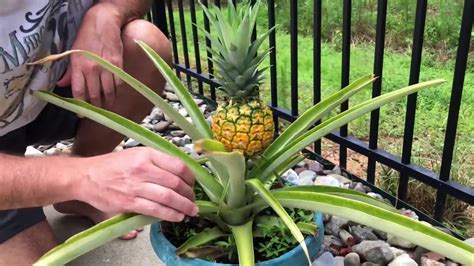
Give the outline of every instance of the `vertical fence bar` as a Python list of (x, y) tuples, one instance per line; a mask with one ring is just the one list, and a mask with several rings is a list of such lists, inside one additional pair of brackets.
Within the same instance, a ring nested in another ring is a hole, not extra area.
[(290, 1), (290, 28), (291, 62), (291, 114), (297, 116), (298, 114), (298, 50), (297, 35), (298, 27), (297, 29), (298, 24), (297, 15), (297, 1)]
[[(189, 4), (191, 16), (192, 28), (192, 32), (194, 48), (195, 60), (196, 70), (198, 74), (201, 74), (202, 72), (200, 53), (199, 46), (199, 41), (196, 23), (197, 19), (196, 18), (196, 13), (194, 0), (189, 0)], [(199, 94), (204, 95), (203, 86), (203, 85), (202, 81), (198, 80), (198, 88)]]
[[(350, 53), (351, 31), (351, 18), (352, 0), (344, 0), (343, 5), (343, 21), (342, 44), (342, 58), (341, 81), (341, 89), (349, 84), (350, 70)], [(340, 144), (340, 150), (339, 163), (342, 168), (346, 168), (347, 162), (347, 149), (344, 145)], [(342, 137), (346, 137), (348, 133), (348, 128), (346, 124), (340, 128), (340, 134)], [(341, 104), (341, 112), (348, 109), (348, 101), (346, 101)]]
[[(378, 77), (373, 84), (372, 93), (372, 98), (379, 96), (381, 92), (383, 72), (384, 45), (385, 41), (386, 19), (387, 13), (387, 0), (379, 0), (377, 6), (377, 13), (376, 36), (375, 44), (374, 67), (373, 72), (376, 77)], [(369, 139), (369, 148), (373, 149), (377, 148), (378, 144), (379, 120), (380, 109), (377, 109), (371, 112)], [(367, 181), (373, 184), (375, 183), (376, 161), (372, 158), (368, 156)]]
[[(313, 104), (316, 104), (321, 101), (321, 27), (322, 15), (321, 17), (322, 9), (322, 0), (314, 0), (313, 5)], [(314, 143), (314, 150), (316, 154), (321, 154), (321, 141), (319, 140)]]
[[(214, 73), (213, 63), (212, 59), (212, 55), (211, 52), (207, 51), (207, 63), (209, 76), (212, 78), (214, 77), (213, 73)], [(210, 27), (209, 20), (206, 15), (204, 11), (203, 10), (204, 25), (204, 29), (208, 32), (210, 32)], [(212, 100), (216, 100), (215, 86), (211, 85), (210, 86), (210, 96)], [(206, 36), (206, 47), (210, 49), (211, 49), (211, 41)], [(201, 3), (206, 7), (208, 7), (208, 1), (206, 0), (201, 0)]]
[[(176, 35), (174, 18), (173, 11), (172, 0), (168, 0), (166, 1), (167, 3), (169, 20), (172, 45), (173, 53), (173, 58), (174, 64), (179, 64), (179, 58), (177, 46), (177, 42)], [(180, 78), (180, 73), (176, 68), (176, 73)]]
[[(251, 40), (254, 41), (256, 40), (257, 36), (257, 23), (256, 23), (254, 28), (252, 32)], [(251, 0), (250, 2), (252, 6), (254, 6), (256, 2), (256, 0)], [(268, 4), (268, 1), (267, 2)]]
[[(472, 28), (474, 21), (474, 1), (470, 0), (465, 0), (464, 6), (459, 41), (455, 65), (451, 96), (447, 124), (442, 159), (440, 173), (440, 179), (444, 181), (449, 181), (454, 149), (459, 115), (466, 69), (467, 61), (469, 53), (470, 42), (472, 37)], [(437, 193), (434, 218), (442, 223), (444, 214), (445, 204), (447, 194), (439, 188)]]
[[(277, 78), (277, 71), (276, 48), (276, 32), (274, 29), (269, 36), (269, 41), (270, 53), (269, 57), (270, 63), (270, 80), (271, 102), (271, 106), (276, 107), (278, 106), (278, 101)], [(268, 0), (268, 27), (269, 29), (275, 26), (275, 0)], [(275, 127), (275, 132), (277, 133), (279, 132), (278, 117), (275, 113), (273, 116)]]
[[(185, 66), (188, 70), (190, 67), (189, 56), (187, 38), (185, 20), (184, 15), (185, 17), (183, 5), (183, 0), (178, 0), (178, 5), (179, 17), (181, 32), (182, 38), (183, 52), (184, 56)], [(192, 90), (191, 83), (191, 77), (188, 75), (186, 75), (187, 86), (189, 90)]]
[(152, 15), (152, 20), (153, 24), (157, 26), (163, 33), (163, 34), (169, 38), (170, 36), (168, 28), (167, 18), (166, 15), (166, 9), (165, 2), (163, 1), (152, 1), (152, 7), (151, 5)]
[[(412, 57), (411, 62), (409, 83), (410, 85), (419, 82), (420, 70), (422, 55), (423, 41), (427, 7), (427, 0), (418, 0), (417, 2), (415, 24), (413, 39)], [(405, 164), (409, 164), (411, 160), (411, 156), (416, 109), (417, 94), (408, 95), (407, 104), (403, 144), (401, 161)], [(401, 171), (398, 189), (398, 198), (405, 201), (407, 194), (409, 177), (406, 171)]]

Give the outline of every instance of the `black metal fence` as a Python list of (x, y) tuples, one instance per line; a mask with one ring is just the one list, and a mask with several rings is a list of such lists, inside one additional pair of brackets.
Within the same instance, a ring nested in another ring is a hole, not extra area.
[[(416, 94), (409, 96), (407, 102), (402, 153), (400, 157), (378, 148), (379, 132), (379, 109), (371, 112), (369, 138), (367, 143), (348, 135), (348, 126), (341, 127), (340, 131), (329, 134), (326, 138), (340, 145), (339, 162), (342, 168), (346, 167), (348, 148), (368, 158), (366, 181), (351, 174), (351, 178), (362, 182), (389, 199), (399, 207), (407, 207), (406, 201), (409, 178), (413, 178), (436, 189), (437, 193), (434, 218), (419, 212), (421, 218), (435, 224), (442, 222), (446, 199), (448, 194), (470, 205), (474, 204), (474, 189), (464, 186), (450, 179), (450, 175), (459, 116), (465, 74), (470, 45), (474, 13), (474, 0), (465, 0), (464, 4), (453, 77), (451, 96), (440, 171), (437, 173), (412, 163), (412, 152), (417, 98)], [(184, 3), (190, 12), (192, 23), (196, 23), (196, 9), (194, 0), (153, 1), (152, 19), (172, 40), (174, 66), (178, 74), (184, 74), (186, 82), (191, 85), (192, 80), (196, 80), (199, 94), (204, 95), (203, 83), (210, 87), (210, 98), (216, 101), (216, 89), (219, 85), (213, 78), (214, 71), (210, 53), (206, 54), (207, 60), (199, 52), (198, 29), (194, 26), (187, 30), (184, 15)], [(292, 121), (298, 117), (298, 41), (297, 22), (298, 16), (296, 0), (290, 0), (291, 73), (291, 109), (287, 110), (278, 106), (277, 67), (276, 53), (278, 49), (275, 32), (270, 33), (269, 46), (274, 48), (270, 55), (270, 82), (271, 100), (269, 105), (273, 111), (276, 120), (281, 119)], [(387, 0), (378, 0), (377, 5), (376, 33), (373, 69), (373, 73), (380, 78), (373, 83), (372, 98), (381, 95), (387, 13)], [(427, 0), (417, 0), (409, 81), (409, 85), (419, 82), (427, 8)], [(313, 103), (321, 101), (321, 36), (322, 0), (314, 0), (313, 20)], [(342, 49), (341, 88), (349, 83), (351, 51), (351, 0), (343, 0), (342, 40)], [(388, 194), (375, 187), (376, 163), (385, 165), (399, 172), (398, 198)], [(275, 24), (275, 0), (268, 0), (268, 26), (272, 28)], [(195, 66), (190, 66), (190, 55), (188, 51), (188, 37), (193, 39)], [(315, 154), (321, 154), (321, 143), (317, 142), (314, 146)], [(205, 17), (203, 28), (209, 31), (209, 22)], [(348, 109), (348, 102), (341, 105), (341, 110)], [(179, 22), (181, 32), (176, 32), (176, 26)], [(182, 45), (182, 54), (179, 54), (178, 45)], [(210, 41), (206, 39), (205, 45), (210, 47)], [(208, 5), (208, 0), (201, 0), (204, 5)], [(180, 17), (174, 17), (176, 8)], [(213, 1), (219, 7), (221, 1)], [(182, 42), (176, 42), (179, 34)], [(207, 72), (203, 74), (204, 62)], [(184, 62), (180, 62), (180, 58), (184, 58)], [(324, 162), (328, 162), (315, 155)]]

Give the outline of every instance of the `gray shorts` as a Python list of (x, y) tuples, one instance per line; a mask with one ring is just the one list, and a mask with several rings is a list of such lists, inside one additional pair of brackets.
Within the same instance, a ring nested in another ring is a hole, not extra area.
[[(35, 144), (51, 144), (56, 142), (74, 137), (76, 132), (79, 119), (76, 114), (51, 104), (48, 104), (34, 121), (5, 135), (0, 137), (0, 152), (13, 155), (23, 156), (27, 146)], [(7, 210), (0, 210), (0, 244), (26, 229), (44, 220), (45, 216), (41, 207)], [(64, 97), (72, 97), (71, 88), (58, 88), (53, 92)]]

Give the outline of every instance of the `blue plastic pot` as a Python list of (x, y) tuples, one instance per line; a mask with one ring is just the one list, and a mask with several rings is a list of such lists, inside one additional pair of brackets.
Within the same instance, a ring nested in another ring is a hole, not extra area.
[[(163, 234), (159, 222), (151, 225), (150, 233), (151, 243), (154, 250), (158, 256), (166, 265), (173, 266), (225, 266), (238, 265), (236, 264), (226, 264), (207, 261), (199, 259), (180, 257), (176, 255), (176, 247), (171, 243), (168, 240)], [(292, 250), (281, 256), (270, 260), (257, 263), (256, 265), (265, 266), (284, 266), (291, 265), (295, 266), (302, 265), (307, 265), (307, 260), (301, 247), (302, 246), (297, 246)], [(311, 260), (313, 260), (320, 249), (324, 235), (324, 230), (321, 213), (315, 213), (315, 220), (319, 230), (318, 237), (306, 237), (305, 242), (308, 248)]]

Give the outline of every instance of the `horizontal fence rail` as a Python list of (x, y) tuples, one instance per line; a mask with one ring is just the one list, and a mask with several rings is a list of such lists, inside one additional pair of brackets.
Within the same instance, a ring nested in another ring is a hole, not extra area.
[[(447, 196), (452, 196), (470, 205), (474, 205), (474, 192), (472, 188), (451, 180), (450, 176), (464, 82), (470, 45), (474, 13), (474, 0), (465, 0), (464, 4), (454, 69), (451, 96), (440, 172), (436, 173), (412, 162), (412, 156), (417, 100), (416, 93), (407, 97), (407, 101), (401, 157), (379, 148), (379, 133), (380, 111), (375, 109), (370, 115), (368, 143), (350, 136), (347, 125), (342, 127), (339, 131), (328, 134), (325, 138), (339, 145), (339, 164), (345, 169), (347, 161), (347, 148), (367, 158), (367, 179), (365, 180), (353, 175), (349, 176), (354, 180), (362, 182), (389, 199), (399, 207), (410, 207), (406, 202), (408, 187), (408, 181), (412, 178), (436, 189), (436, 202), (434, 218), (416, 210), (421, 218), (437, 225), (442, 224)], [(173, 49), (173, 64), (177, 73), (185, 75), (185, 80), (191, 90), (191, 81), (197, 81), (198, 93), (216, 102), (216, 90), (220, 85), (214, 77), (214, 71), (210, 52), (205, 59), (199, 53), (199, 45), (211, 48), (211, 42), (203, 36), (199, 39), (197, 27), (209, 30), (209, 22), (202, 12), (197, 13), (196, 0), (167, 0), (154, 2), (152, 12), (153, 22), (169, 35)], [(299, 114), (298, 105), (299, 101), (298, 84), (298, 1), (289, 1), (289, 11), (290, 63), (290, 109), (288, 110), (280, 106), (277, 84), (278, 67), (283, 63), (277, 61), (278, 45), (275, 31), (271, 32), (268, 38), (268, 42), (271, 49), (269, 59), (270, 101), (269, 106), (273, 111), (277, 133), (279, 120), (294, 121)], [(407, 84), (418, 83), (420, 78), (428, 0), (417, 0), (416, 5), (409, 77), (407, 77)], [(372, 98), (381, 95), (383, 78), (387, 13), (387, 0), (377, 0), (377, 10), (373, 73), (379, 77), (374, 83), (372, 89)], [(322, 55), (321, 40), (321, 28), (323, 7), (322, 0), (313, 0), (313, 55), (312, 62), (313, 74), (312, 91), (314, 104), (321, 101), (321, 60)], [(343, 0), (341, 52), (341, 88), (350, 83), (351, 35), (351, 20), (352, 0)], [(376, 164), (384, 165), (400, 173), (398, 195), (390, 195), (375, 186)], [(268, 28), (275, 26), (275, 14), (276, 0), (266, 1), (268, 12)], [(321, 156), (321, 141), (314, 144), (312, 156), (327, 165), (332, 165)], [(195, 62), (191, 64), (186, 38), (189, 31), (192, 35)], [(185, 28), (183, 9), (187, 7), (194, 27), (190, 30)], [(220, 1), (200, 0), (206, 6), (213, 4), (221, 7)], [(179, 33), (183, 54), (178, 54), (178, 37)], [(203, 25), (197, 25), (197, 16), (203, 16)], [(349, 102), (344, 102), (341, 106), (341, 110), (347, 110)], [(176, 32), (176, 25), (180, 25), (180, 33)], [(209, 96), (205, 95), (207, 91), (211, 92)], [(175, 17), (178, 9), (179, 18)], [(184, 58), (184, 62), (180, 62), (180, 58)]]

